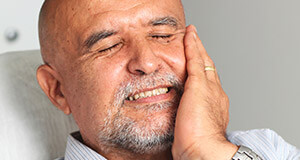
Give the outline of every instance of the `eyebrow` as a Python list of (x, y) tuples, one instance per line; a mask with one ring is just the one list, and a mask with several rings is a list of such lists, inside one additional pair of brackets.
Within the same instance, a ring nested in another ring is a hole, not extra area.
[(149, 22), (150, 25), (155, 26), (166, 25), (177, 28), (178, 26), (178, 22), (176, 18), (169, 16), (165, 17), (159, 18), (153, 20)]
[[(97, 42), (104, 39), (116, 34), (118, 32), (111, 30), (104, 30), (102, 31), (96, 32), (91, 34), (84, 42), (84, 46), (88, 48), (86, 49), (89, 49)], [(178, 20), (177, 22), (176, 18), (169, 16), (165, 17), (162, 17), (154, 19), (149, 22), (149, 25), (156, 26), (167, 25), (176, 28), (178, 27)]]
[(89, 49), (97, 42), (111, 36), (116, 34), (116, 31), (106, 30), (102, 30), (104, 31), (96, 32), (92, 34), (85, 40), (84, 45)]

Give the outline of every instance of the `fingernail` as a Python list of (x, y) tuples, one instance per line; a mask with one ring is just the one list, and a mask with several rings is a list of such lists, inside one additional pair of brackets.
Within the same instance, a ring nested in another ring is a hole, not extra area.
[(197, 29), (194, 25), (195, 32), (197, 33)]
[(194, 32), (193, 35), (194, 39), (196, 40), (197, 39), (197, 35), (196, 34), (198, 33)]
[(193, 25), (194, 32), (193, 33), (194, 39), (197, 39), (197, 30), (195, 26)]
[(193, 34), (194, 39), (196, 40), (197, 38), (197, 36), (195, 32)]

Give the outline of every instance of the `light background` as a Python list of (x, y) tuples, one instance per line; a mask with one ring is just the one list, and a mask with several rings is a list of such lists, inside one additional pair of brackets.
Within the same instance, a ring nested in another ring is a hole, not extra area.
[[(231, 118), (229, 126), (229, 130), (245, 130), (257, 128), (270, 128), (274, 130), (290, 143), (300, 147), (300, 83), (300, 62), (300, 22), (299, 18), (300, 14), (300, 1), (294, 0), (213, 0), (183, 0), (188, 24), (196, 24), (199, 34), (209, 54), (215, 62), (222, 80), (223, 86), (231, 101), (231, 106), (230, 110)], [(18, 50), (39, 49), (37, 31), (37, 26), (38, 12), (43, 0), (26, 1), (14, 0), (6, 1), (0, 0), (0, 53), (7, 51)], [(4, 31), (9, 28), (14, 28), (18, 30), (20, 36), (15, 42), (8, 42), (5, 38)]]
[[(0, 0), (0, 54), (9, 51), (16, 51), (34, 49), (38, 49), (39, 47), (37, 28), (38, 16), (39, 11), (42, 4), (44, 0)], [(14, 41), (7, 41), (5, 33), (8, 30), (16, 30), (19, 34), (18, 38)]]
[(300, 1), (293, 0), (215, 0), (184, 0), (183, 2), (185, 7), (187, 20), (188, 24), (196, 24), (198, 33), (204, 44), (209, 54), (214, 61), (221, 77), (224, 88), (230, 99), (231, 104), (230, 113), (231, 117), (229, 126), (229, 130), (245, 130), (257, 128), (269, 128), (274, 130), (290, 143), (300, 147), (300, 70), (300, 9), (299, 11)]

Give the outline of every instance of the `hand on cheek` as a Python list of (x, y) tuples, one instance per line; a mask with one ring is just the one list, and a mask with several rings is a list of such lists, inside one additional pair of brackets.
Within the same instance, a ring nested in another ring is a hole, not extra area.
[(187, 64), (187, 72), (188, 76), (186, 81), (183, 95), (178, 109), (175, 127), (175, 135), (172, 149), (173, 159), (220, 159), (228, 160), (234, 155), (238, 148), (226, 140), (225, 134), (229, 118), (228, 110), (229, 108), (229, 100), (222, 88), (220, 82), (218, 75), (216, 71), (205, 71), (205, 66), (209, 66), (214, 67), (214, 63), (208, 55), (199, 38), (197, 35), (196, 30), (194, 26), (188, 26), (187, 29), (184, 41), (185, 53)]

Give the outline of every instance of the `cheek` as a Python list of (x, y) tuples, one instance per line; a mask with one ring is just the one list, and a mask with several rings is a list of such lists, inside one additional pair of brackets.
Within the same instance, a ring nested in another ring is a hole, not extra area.
[(93, 62), (85, 63), (88, 65), (82, 65), (82, 67), (78, 67), (72, 72), (74, 72), (69, 81), (74, 83), (68, 87), (70, 88), (68, 95), (68, 101), (72, 110), (72, 113), (76, 121), (81, 123), (83, 127), (87, 124), (84, 123), (98, 123), (94, 125), (101, 123), (103, 123), (103, 119), (107, 116), (106, 110), (112, 107), (111, 104), (114, 98), (114, 94), (120, 83), (121, 78), (120, 73), (121, 69), (120, 65), (118, 66), (106, 63), (96, 58)]
[(164, 46), (156, 47), (157, 51), (157, 52), (163, 61), (165, 62), (169, 69), (170, 69), (182, 80), (184, 80), (186, 76), (186, 60), (184, 52), (184, 49), (182, 41), (175, 41), (177, 42), (173, 42), (168, 45)]
[(95, 60), (95, 62), (93, 62), (91, 66), (87, 67), (84, 72), (83, 71), (84, 76), (83, 80), (80, 85), (85, 87), (86, 94), (94, 98), (92, 99), (87, 99), (90, 101), (96, 101), (96, 102), (100, 101), (105, 105), (107, 105), (113, 100), (116, 88), (118, 88), (119, 85), (121, 80), (121, 75), (122, 65), (114, 65), (118, 63), (111, 61), (100, 61)]

